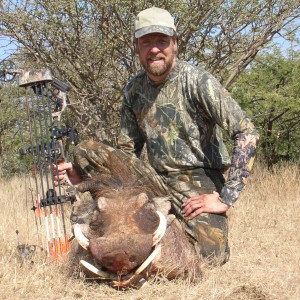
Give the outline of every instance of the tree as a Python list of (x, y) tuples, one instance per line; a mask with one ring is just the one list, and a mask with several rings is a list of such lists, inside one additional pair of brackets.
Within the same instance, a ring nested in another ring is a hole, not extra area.
[(132, 40), (132, 28), (135, 16), (140, 10), (154, 5), (168, 9), (175, 17), (179, 33), (181, 57), (195, 64), (202, 63), (228, 87), (232, 84), (241, 72), (255, 57), (258, 52), (278, 33), (284, 34), (284, 30), (291, 32), (296, 29), (292, 22), (299, 17), (300, 12), (298, 0), (265, 0), (261, 1), (245, 0), (226, 1), (222, 0), (199, 1), (195, 0), (185, 1), (172, 0), (156, 1), (115, 1), (110, 0), (70, 1), (55, 0), (49, 1), (31, 0), (15, 1), (3, 0), (1, 9), (0, 34), (10, 37), (19, 44), (18, 60), (21, 67), (49, 67), (55, 76), (68, 82), (73, 88), (69, 98), (70, 108), (77, 121), (77, 126), (81, 136), (91, 136), (100, 139), (106, 138), (111, 141), (116, 134), (118, 125), (118, 113), (124, 87), (128, 79), (134, 75), (139, 69), (135, 56)]
[(266, 53), (256, 58), (256, 60), (244, 74), (240, 76), (232, 90), (232, 94), (240, 103), (243, 108), (251, 115), (253, 120), (260, 131), (261, 139), (259, 148), (269, 167), (280, 160), (299, 160), (300, 148), (300, 87), (299, 83), (300, 73), (300, 53), (291, 52), (288, 57), (284, 57), (278, 50), (273, 53)]
[(21, 100), (25, 98), (20, 94), (20, 90), (14, 85), (9, 87), (2, 86), (0, 90), (0, 112), (1, 110), (0, 119), (0, 176), (7, 175), (20, 172), (27, 164), (24, 160), (24, 164), (20, 164), (19, 155), (19, 150), (22, 146), (22, 137), (24, 133), (24, 121), (26, 117), (25, 107)]

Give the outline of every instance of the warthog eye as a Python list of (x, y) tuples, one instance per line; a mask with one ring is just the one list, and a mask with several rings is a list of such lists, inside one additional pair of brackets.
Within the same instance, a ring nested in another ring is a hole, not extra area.
[(131, 256), (129, 259), (129, 261), (133, 263), (134, 262), (136, 261), (136, 256)]
[(92, 218), (89, 223), (89, 227), (92, 232), (91, 233), (92, 236), (98, 237), (102, 237), (104, 234), (105, 229), (111, 224), (110, 217), (105, 213), (97, 210), (95, 211), (94, 212)]
[(113, 266), (113, 262), (114, 261), (110, 260), (106, 262), (106, 267), (109, 268)]
[(95, 223), (97, 222), (91, 222), (89, 226), (91, 230), (95, 230), (96, 231), (98, 227), (99, 226)]
[(103, 226), (103, 222), (100, 221), (102, 220), (97, 220), (90, 222), (89, 227), (91, 231), (93, 231), (92, 235), (94, 235), (98, 237), (102, 237), (104, 235), (103, 228), (104, 228)]

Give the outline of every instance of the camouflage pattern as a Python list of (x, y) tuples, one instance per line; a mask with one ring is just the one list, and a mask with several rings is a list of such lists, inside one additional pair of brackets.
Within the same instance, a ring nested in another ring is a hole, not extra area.
[[(183, 219), (181, 212), (181, 206), (183, 202), (192, 196), (205, 192), (210, 192), (222, 188), (222, 174), (217, 171), (207, 174), (204, 169), (190, 170), (186, 172), (175, 172), (167, 176), (157, 173), (149, 164), (130, 154), (103, 144), (92, 141), (86, 141), (78, 144), (74, 151), (74, 165), (82, 177), (92, 177), (99, 173), (104, 174), (109, 174), (114, 165), (117, 160), (127, 167), (128, 172), (136, 174), (140, 178), (146, 179), (150, 186), (163, 195), (171, 195), (172, 212), (185, 224), (186, 230), (195, 246), (197, 251), (204, 257), (215, 262), (222, 263), (228, 260), (229, 252), (227, 237), (227, 218), (225, 214), (203, 214), (189, 221)], [(205, 188), (201, 189), (201, 184), (205, 184)]]
[(31, 70), (27, 71), (23, 70), (10, 70), (8, 71), (18, 73), (20, 74), (19, 79), (19, 86), (27, 86), (34, 83), (41, 82), (48, 82), (53, 80), (53, 78), (50, 70), (48, 69), (44, 69), (40, 70)]
[[(121, 114), (121, 127), (117, 145), (123, 150), (139, 157), (144, 144), (146, 145), (149, 162), (158, 174), (170, 177), (173, 172), (183, 172), (199, 170), (221, 173), (230, 167), (229, 175), (225, 183), (223, 179), (222, 188), (218, 187), (222, 201), (227, 204), (232, 205), (237, 199), (240, 193), (244, 189), (247, 178), (252, 168), (258, 134), (251, 122), (230, 95), (213, 76), (203, 69), (194, 67), (178, 59), (176, 65), (163, 83), (157, 84), (152, 83), (144, 72), (133, 78), (126, 88)], [(234, 150), (231, 160), (225, 147), (222, 136), (221, 129), (226, 130), (234, 141)]]
[(90, 178), (99, 174), (111, 174), (111, 170), (116, 161), (127, 167), (128, 173), (132, 173), (138, 175), (135, 177), (148, 178), (147, 182), (160, 193), (164, 195), (169, 191), (161, 179), (161, 178), (150, 165), (146, 164), (141, 160), (134, 156), (104, 144), (90, 140), (88, 141), (84, 141), (77, 145), (74, 150), (74, 166), (82, 178)]

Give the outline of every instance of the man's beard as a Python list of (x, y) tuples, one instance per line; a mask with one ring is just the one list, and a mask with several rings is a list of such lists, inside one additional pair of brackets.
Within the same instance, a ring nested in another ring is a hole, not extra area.
[(159, 64), (149, 64), (147, 60), (144, 64), (143, 62), (143, 66), (150, 75), (157, 76), (161, 76), (168, 72), (171, 68), (172, 67), (175, 55), (176, 54), (172, 54), (172, 56), (167, 60), (165, 60), (163, 65)]

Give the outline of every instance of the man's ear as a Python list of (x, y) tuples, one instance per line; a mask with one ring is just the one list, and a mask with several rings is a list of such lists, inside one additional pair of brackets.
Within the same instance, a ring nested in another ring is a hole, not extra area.
[(176, 54), (178, 54), (178, 37), (176, 36), (173, 37), (173, 41), (175, 48)]
[(134, 52), (137, 56), (139, 54), (138, 47), (138, 39), (136, 38), (134, 38), (133, 44), (134, 48)]

